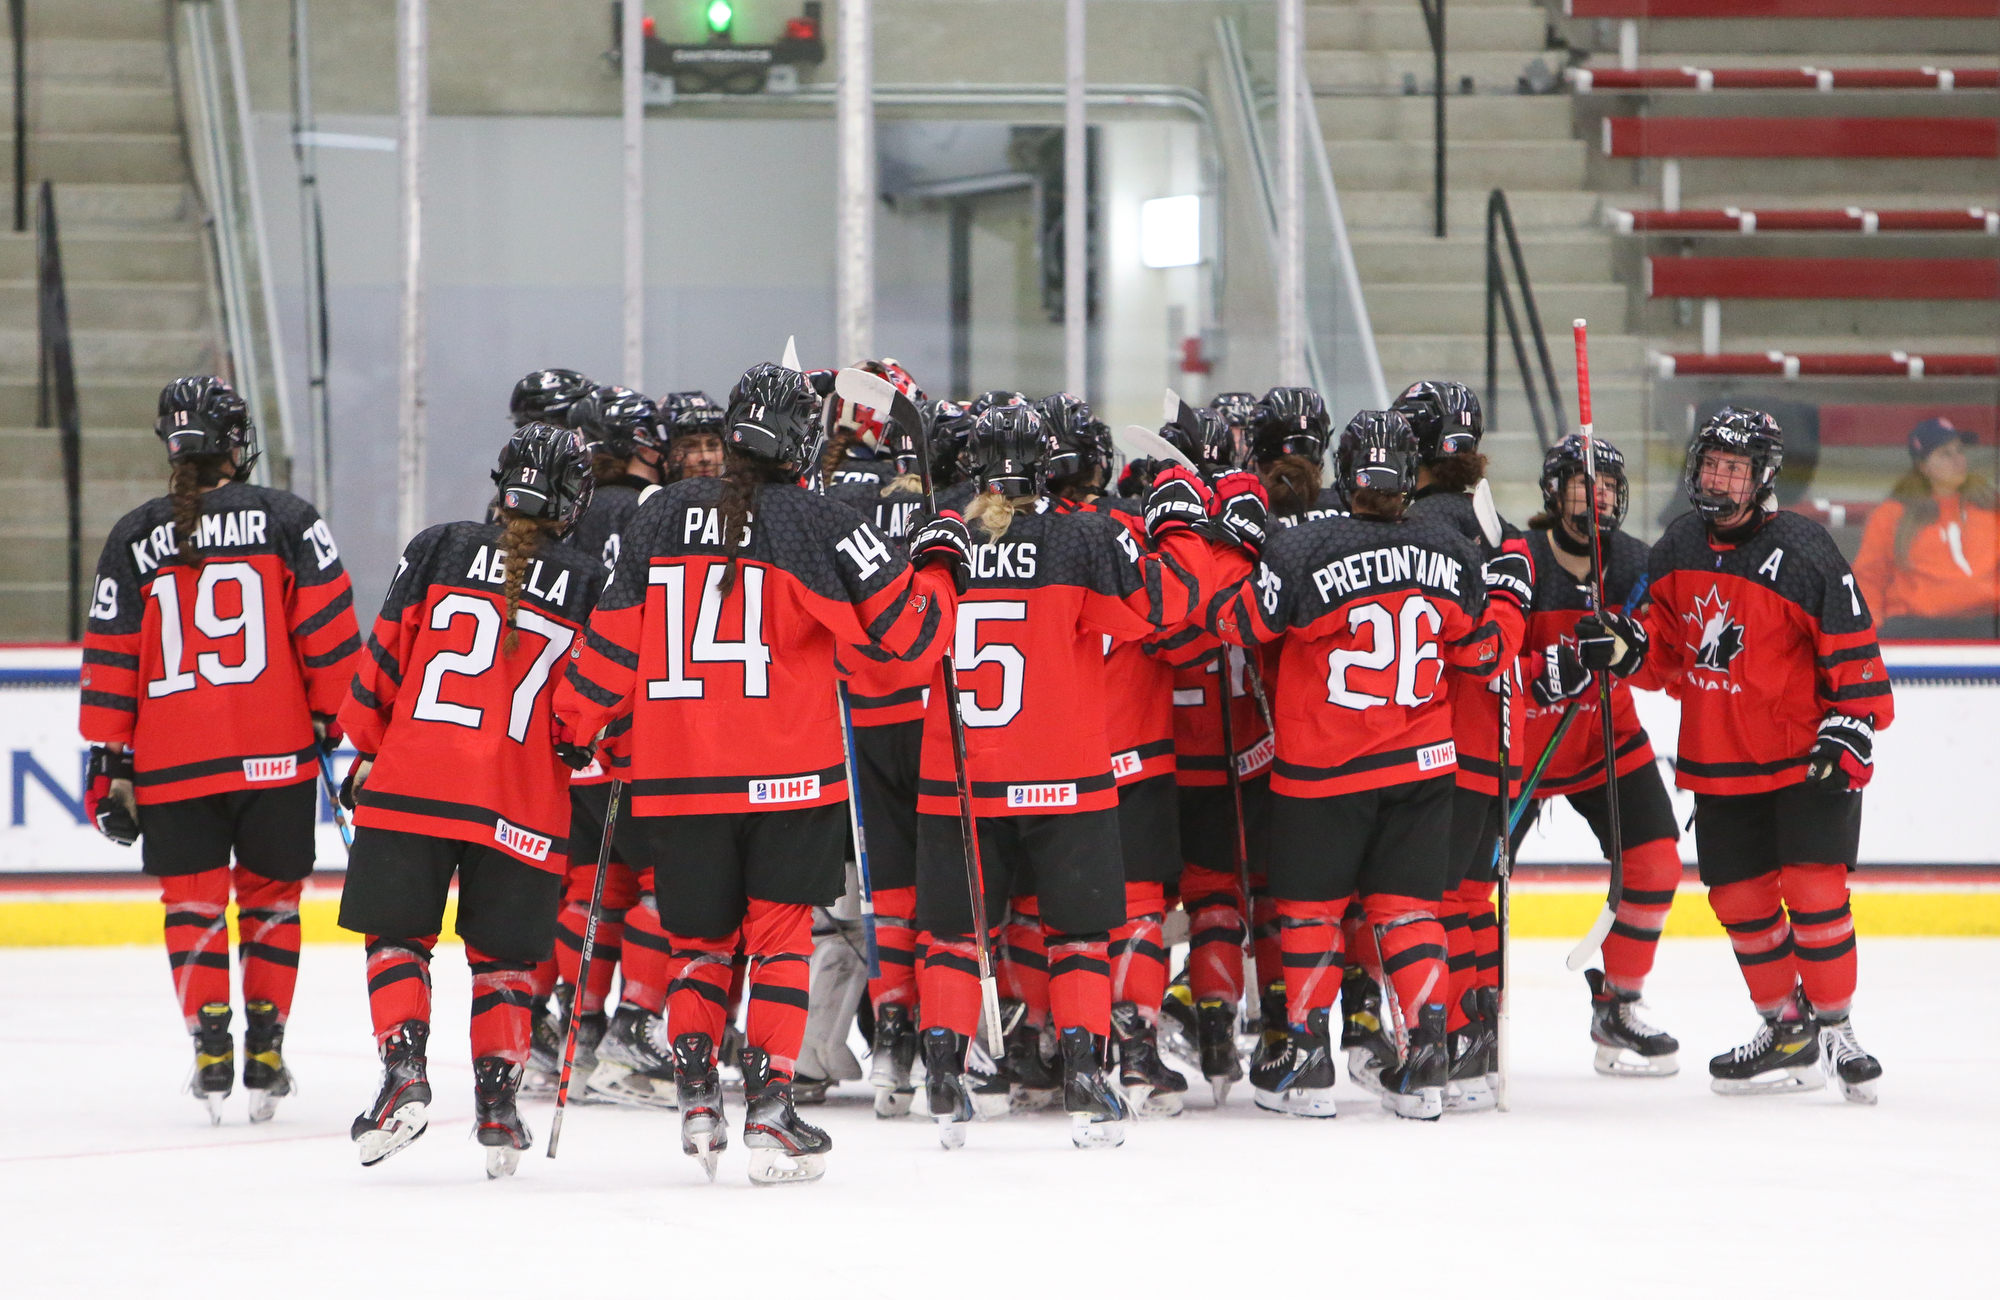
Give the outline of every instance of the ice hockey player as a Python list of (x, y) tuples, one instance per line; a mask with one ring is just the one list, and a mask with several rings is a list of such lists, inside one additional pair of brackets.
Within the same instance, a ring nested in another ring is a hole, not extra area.
[(591, 457), (582, 433), (534, 421), (518, 429), (498, 457), (498, 521), (450, 523), (427, 528), (408, 543), (339, 716), (360, 754), (342, 786), (342, 802), (355, 810), (355, 835), (339, 917), (341, 927), (366, 936), (368, 995), (384, 1077), (375, 1101), (350, 1127), (364, 1165), (375, 1165), (421, 1136), (428, 1124), (427, 1044), (431, 1029), (430, 966), (454, 877), (458, 885), (457, 933), (463, 938), (473, 986), (471, 1033), (476, 1139), (487, 1150), (488, 1177), (511, 1175), (532, 1140), (515, 1104), (530, 1051), (531, 972), (551, 952), (570, 844), (569, 770), (588, 761), (585, 750), (560, 748), (551, 706), (554, 671), (572, 649), (603, 583), (600, 560), (560, 544), (592, 497)]
[(516, 428), (535, 422), (542, 422), (564, 427), (569, 425), (571, 407), (590, 395), (596, 387), (591, 380), (573, 370), (556, 368), (531, 372), (517, 382), (510, 399), (510, 414)]
[[(832, 392), (833, 371), (818, 371), (809, 376), (818, 388), (823, 382), (827, 391), (822, 393), (830, 421), (828, 437), (817, 468), (827, 487), (852, 483), (871, 484), (879, 489), (898, 474), (893, 449), (888, 446), (883, 414), (852, 404)], [(905, 368), (892, 358), (857, 363), (859, 369), (891, 380), (918, 402), (924, 397)]]
[(1610, 669), (1623, 871), (1616, 921), (1603, 943), (1603, 970), (1587, 971), (1592, 1000), (1591, 1038), (1597, 1046), (1595, 1069), (1608, 1076), (1667, 1076), (1678, 1072), (1677, 1040), (1647, 1023), (1639, 1014), (1641, 994), (1681, 876), (1675, 813), (1626, 681), (1643, 663), (1647, 640), (1635, 617), (1645, 598), (1648, 547), (1620, 530), (1630, 499), (1624, 456), (1611, 442), (1595, 438), (1598, 522), (1605, 558), (1602, 618), (1590, 615), (1587, 585), (1591, 578), (1590, 494), (1585, 485), (1583, 439), (1572, 433), (1545, 455), (1541, 479), (1543, 512), (1530, 521), (1529, 547), (1537, 578), (1523, 655), (1531, 697), (1525, 731), (1516, 731), (1525, 763), (1540, 757), (1567, 710), (1578, 714), (1543, 775), (1535, 803), (1520, 820), (1524, 835), (1546, 800), (1565, 795), (1608, 851), (1610, 844), (1599, 698), (1594, 670)]
[[(954, 642), (989, 925), (1016, 895), (1036, 894), (1049, 966), (1049, 996), (1073, 1141), (1085, 1149), (1122, 1143), (1127, 1104), (1104, 1075), (1105, 1045), (1112, 1028), (1108, 934), (1126, 921), (1115, 779), (1106, 732), (1104, 637), (1133, 641), (1184, 621), (1195, 608), (1209, 547), (1193, 530), (1205, 521), (1206, 490), (1183, 469), (1168, 470), (1147, 500), (1147, 532), (1158, 552), (1147, 554), (1118, 522), (1102, 513), (1053, 510), (1046, 494), (1046, 447), (1042, 416), (1027, 405), (996, 405), (979, 417), (967, 446), (978, 494), (968, 512), (974, 540), (971, 586), (960, 606)], [(928, 699), (920, 782), (917, 878), (918, 923), (927, 933), (921, 997), (923, 1052), (930, 1109), (947, 1149), (959, 1146), (990, 1062), (966, 1054), (982, 1020), (973, 923), (942, 668)]]
[[(1500, 806), (1500, 673), (1482, 680), (1454, 674), (1446, 681), (1451, 693), (1456, 758), (1451, 847), (1441, 914), (1449, 953), (1450, 985), (1446, 999), (1451, 1068), (1445, 1103), (1453, 1111), (1480, 1111), (1496, 1105), (1499, 953), (1498, 921), (1493, 899)], [(1459, 531), (1488, 561), (1507, 549), (1525, 550), (1520, 530), (1491, 512), (1483, 524), (1475, 492), (1490, 506), (1490, 488), (1480, 492), (1487, 461), (1479, 449), (1484, 419), (1477, 397), (1464, 385), (1450, 381), (1419, 381), (1400, 394), (1391, 408), (1409, 420), (1419, 446), (1418, 486), (1408, 512), (1412, 518), (1434, 520)], [(1343, 1010), (1349, 1014), (1343, 1033), (1354, 1078), (1372, 1089), (1379, 1070), (1367, 1062), (1381, 1051), (1379, 997), (1362, 962), (1350, 968)], [(1524, 686), (1517, 673), (1509, 685), (1511, 737), (1521, 737), (1525, 721)], [(1518, 738), (1509, 757), (1509, 788), (1517, 793), (1522, 765)], [(1518, 647), (1520, 630), (1509, 614), (1505, 621), (1509, 647)], [(1352, 917), (1348, 935), (1366, 940)]]
[(721, 474), (724, 460), (723, 434), (725, 413), (706, 393), (698, 390), (668, 393), (659, 406), (668, 441), (666, 481), (670, 483), (691, 477), (714, 477)]
[(675, 953), (689, 958), (668, 996), (684, 1147), (711, 1175), (727, 1140), (717, 1061), (733, 957), (740, 944), (750, 961), (747, 1043), (741, 1054), (753, 1182), (799, 1182), (821, 1176), (832, 1139), (795, 1113), (791, 1079), (806, 1018), (812, 907), (832, 904), (844, 887), (847, 792), (835, 690), (837, 647), (864, 644), (912, 660), (943, 650), (969, 545), (958, 518), (935, 519), (912, 537), (908, 563), (857, 512), (797, 484), (817, 459), (817, 399), (799, 372), (767, 363), (747, 371), (730, 395), (725, 473), (718, 479), (684, 479), (649, 499), (626, 528), (624, 553), (560, 689), (558, 707), (570, 737), (589, 737), (629, 710), (632, 810), (654, 864), (657, 902)]
[(1845, 877), (1857, 858), (1863, 788), (1871, 776), (1873, 733), (1893, 722), (1893, 698), (1871, 618), (1852, 573), (1823, 528), (1802, 515), (1776, 508), (1774, 490), (1783, 455), (1782, 431), (1771, 415), (1724, 407), (1689, 442), (1683, 485), (1694, 511), (1673, 521), (1649, 553), (1648, 658), (1630, 684), (1669, 690), (1682, 704), (1675, 784), (1696, 794), (1695, 832), (1700, 871), (1717, 917), (1728, 931), (1753, 1002), (1764, 1022), (1749, 1042), (1710, 1061), (1712, 1087), (1724, 1095), (1823, 1087), (1822, 1062), (1832, 1067), (1847, 1100), (1872, 1104), (1882, 1067), (1858, 1044), (1848, 1016), (1856, 982), (1855, 938)]
[[(1278, 733), (1270, 812), (1269, 880), (1280, 918), (1290, 1039), (1288, 1052), (1251, 1072), (1258, 1105), (1305, 1118), (1335, 1114), (1330, 1010), (1341, 976), (1344, 916), (1357, 894), (1387, 980), (1386, 1000), (1407, 1026), (1407, 1049), (1381, 1076), (1384, 1106), (1405, 1119), (1438, 1119), (1447, 1078), (1445, 945), (1439, 915), (1450, 841), (1455, 756), (1446, 670), (1488, 677), (1517, 649), (1520, 612), (1531, 586), (1526, 555), (1508, 554), (1482, 565), (1477, 548), (1456, 529), (1436, 520), (1404, 518), (1420, 464), (1416, 435), (1398, 412), (1365, 412), (1346, 427), (1336, 452), (1336, 485), (1351, 516), (1306, 521), (1275, 534), (1255, 571), (1222, 586), (1207, 608), (1212, 631), (1235, 645), (1281, 644), (1274, 712), (1300, 723)], [(1507, 642), (1502, 611), (1514, 620), (1515, 640)]]
[(96, 570), (82, 656), (80, 731), (91, 742), (84, 813), (100, 832), (123, 846), (140, 840), (143, 871), (160, 879), (166, 942), (176, 995), (196, 1053), (189, 1089), (218, 1125), (235, 1076), (226, 909), (235, 892), (245, 1017), (243, 1081), (252, 1122), (267, 1121), (294, 1085), (281, 1048), (298, 972), (302, 883), (314, 868), (320, 768), (340, 734), (333, 717), (360, 648), (350, 587), (331, 532), (309, 504), (287, 492), (246, 482), (260, 450), (242, 398), (216, 377), (176, 378), (161, 391), (155, 428), (171, 466), (169, 491), (125, 515), (111, 530)]

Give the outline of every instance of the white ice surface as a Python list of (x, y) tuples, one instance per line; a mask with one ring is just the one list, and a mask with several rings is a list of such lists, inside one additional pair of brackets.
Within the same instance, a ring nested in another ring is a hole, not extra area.
[[(489, 1184), (471, 1141), (463, 949), (440, 949), (431, 1077), (438, 1094), (429, 1135), (375, 1170), (360, 1169), (346, 1127), (376, 1086), (359, 947), (308, 947), (286, 1052), (303, 1089), (269, 1126), (249, 1127), (239, 1089), (219, 1130), (180, 1089), (190, 1056), (170, 999), (164, 953), (145, 949), (0, 950), (1, 1044), (12, 1067), (0, 1074), (0, 1294), (9, 1297), (546, 1297), (783, 1295), (959, 1297), (1034, 1292), (1177, 1296), (1851, 1296), (2000, 1295), (1990, 1244), (2000, 1201), (1991, 1000), (2000, 983), (2000, 941), (1864, 940), (1857, 1032), (1886, 1065), (1879, 1107), (1845, 1106), (1834, 1091), (1774, 1099), (1721, 1099), (1708, 1093), (1705, 1058), (1746, 1039), (1755, 1022), (1724, 943), (1669, 939), (1648, 993), (1652, 1020), (1682, 1039), (1683, 1073), (1670, 1081), (1604, 1080), (1592, 1074), (1584, 983), (1561, 969), (1566, 941), (1518, 943), (1513, 1113), (1401, 1123), (1345, 1081), (1337, 1121), (1296, 1121), (1254, 1112), (1245, 1087), (1219, 1115), (1200, 1097), (1180, 1119), (1135, 1125), (1122, 1151), (1078, 1153), (1059, 1114), (975, 1126), (965, 1151), (941, 1152), (927, 1121), (877, 1122), (855, 1084), (809, 1114), (836, 1138), (824, 1181), (805, 1187), (752, 1189), (739, 1142), (712, 1187), (678, 1149), (676, 1116), (598, 1106), (571, 1110), (559, 1160), (530, 1153), (513, 1180)], [(540, 1144), (551, 1106), (525, 1108)]]

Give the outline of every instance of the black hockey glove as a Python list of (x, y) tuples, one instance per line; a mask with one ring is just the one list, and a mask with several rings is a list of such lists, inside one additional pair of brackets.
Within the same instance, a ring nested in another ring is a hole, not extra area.
[(1261, 480), (1254, 474), (1244, 471), (1231, 471), (1219, 477), (1214, 488), (1214, 519), (1228, 537), (1254, 560), (1259, 557), (1269, 535), (1268, 497)]
[(1576, 643), (1565, 639), (1547, 646), (1543, 654), (1543, 668), (1530, 682), (1530, 691), (1537, 704), (1551, 706), (1580, 694), (1588, 687), (1593, 677), (1580, 658)]
[(1596, 615), (1585, 615), (1575, 626), (1578, 659), (1589, 673), (1607, 672), (1624, 648), (1618, 637)]
[(87, 819), (107, 838), (123, 847), (136, 843), (141, 834), (136, 815), (136, 804), (131, 785), (134, 775), (134, 761), (129, 751), (112, 749), (103, 745), (91, 747), (86, 779), (84, 800)]
[(1623, 644), (1623, 648), (1609, 665), (1610, 671), (1620, 678), (1629, 677), (1642, 666), (1649, 648), (1649, 638), (1641, 621), (1629, 616), (1613, 612), (1604, 614), (1603, 621), (1608, 631)]
[(1149, 540), (1156, 540), (1173, 532), (1198, 526), (1208, 518), (1211, 495), (1200, 479), (1183, 465), (1174, 464), (1162, 472), (1145, 498), (1144, 513), (1146, 533)]
[(910, 539), (910, 560), (913, 565), (920, 568), (938, 565), (949, 565), (957, 593), (962, 596), (967, 590), (971, 567), (971, 537), (963, 518), (955, 511), (946, 511), (923, 524)]
[(359, 794), (364, 786), (375, 756), (363, 754), (359, 756), (351, 763), (339, 789), (338, 800), (342, 807), (351, 812), (355, 810)]
[(1807, 757), (1807, 781), (1822, 788), (1837, 791), (1858, 791), (1866, 785), (1872, 776), (1873, 727), (1867, 720), (1839, 713), (1830, 713), (1821, 722), (1816, 740)]
[(1533, 576), (1532, 563), (1527, 554), (1508, 549), (1482, 565), (1482, 576), (1489, 598), (1511, 599), (1523, 612), (1532, 606)]

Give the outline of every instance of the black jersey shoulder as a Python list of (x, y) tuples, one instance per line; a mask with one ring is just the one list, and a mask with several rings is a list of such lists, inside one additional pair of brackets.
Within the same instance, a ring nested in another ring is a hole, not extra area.
[[(1499, 551), (1489, 544), (1475, 508), (1473, 495), (1467, 491), (1421, 491), (1408, 507), (1409, 517), (1416, 519), (1428, 519), (1446, 523), (1475, 544), (1483, 556), (1490, 558)], [(1502, 518), (1500, 524), (1503, 541), (1521, 539), (1524, 535), (1521, 529)]]
[[(1531, 529), (1526, 538), (1535, 574), (1534, 610), (1539, 611), (1587, 610), (1589, 604), (1586, 585), (1560, 566), (1550, 529)], [(1644, 603), (1648, 581), (1649, 549), (1645, 543), (1616, 529), (1603, 539), (1609, 552), (1605, 599), (1610, 606), (1630, 610)]]
[(1265, 551), (1258, 581), (1271, 593), (1266, 612), (1287, 611), (1290, 626), (1305, 627), (1332, 610), (1372, 594), (1419, 588), (1450, 599), (1472, 611), (1485, 603), (1479, 550), (1453, 527), (1435, 520), (1411, 519), (1395, 522), (1340, 516), (1305, 522), (1280, 534)]
[[(477, 521), (462, 521), (434, 526), (419, 534), (408, 546), (384, 607), (384, 617), (397, 618), (409, 604), (423, 602), (433, 587), (503, 593), (505, 580), (504, 525)], [(597, 561), (561, 541), (543, 539), (528, 560), (521, 595), (521, 603), (580, 624), (588, 616), (603, 585), (603, 570)]]
[(848, 506), (870, 521), (878, 534), (900, 549), (924, 518), (922, 493), (887, 487), (890, 480), (879, 482), (853, 482), (833, 485), (826, 493), (827, 497)]
[(1860, 599), (1829, 600), (1827, 595), (1836, 588), (1851, 590), (1851, 570), (1828, 532), (1816, 522), (1794, 511), (1780, 510), (1769, 515), (1755, 533), (1739, 545), (1720, 549), (1710, 544), (1705, 524), (1697, 514), (1684, 515), (1671, 522), (1650, 553), (1648, 569), (1652, 584), (1677, 571), (1730, 576), (1765, 587), (1817, 617), (1823, 616), (1831, 632), (1864, 630), (1871, 623), (1867, 612), (1852, 613)]
[(971, 524), (973, 548), (972, 582), (974, 586), (1075, 586), (1102, 594), (1124, 597), (1139, 588), (1141, 580), (1138, 568), (1141, 553), (1126, 527), (1109, 511), (1052, 509), (1045, 498), (1031, 510), (1018, 512), (1003, 537), (995, 541), (979, 523)]
[(857, 456), (851, 454), (843, 457), (827, 477), (828, 487), (852, 484), (873, 484), (878, 487), (895, 476), (894, 462), (871, 456)]
[[(282, 489), (232, 481), (203, 494), (194, 545), (204, 559), (270, 554), (279, 556), (293, 570), (301, 587), (337, 579), (343, 572), (331, 533), (310, 502)], [(165, 495), (149, 500), (122, 517), (107, 536), (106, 555), (117, 552), (117, 565), (127, 574), (144, 581), (163, 564), (185, 559), (175, 530), (173, 500)]]
[(597, 557), (606, 569), (612, 568), (617, 558), (619, 546), (613, 539), (619, 538), (625, 525), (637, 507), (640, 494), (650, 483), (629, 476), (595, 488), (590, 506), (564, 542), (583, 554)]

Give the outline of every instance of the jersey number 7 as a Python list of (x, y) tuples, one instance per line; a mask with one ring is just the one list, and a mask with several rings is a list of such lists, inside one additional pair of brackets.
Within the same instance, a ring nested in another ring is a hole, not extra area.
[[(478, 677), (494, 667), (502, 629), (502, 614), (489, 599), (455, 592), (436, 602), (428, 622), (432, 630), (447, 630), (456, 618), (469, 615), (474, 621), (474, 639), (468, 651), (435, 653), (427, 663), (421, 688), (411, 716), (417, 720), (442, 722), (477, 730), (483, 725), (485, 709), (442, 700), (439, 695), (446, 675)], [(568, 649), (575, 636), (574, 630), (524, 606), (516, 612), (516, 627), (544, 638), (546, 643), (510, 697), (507, 737), (518, 743), (525, 741), (536, 701), (554, 665)]]

